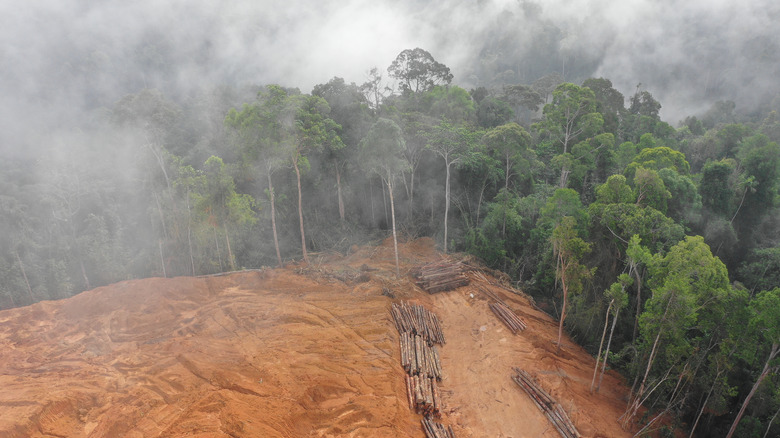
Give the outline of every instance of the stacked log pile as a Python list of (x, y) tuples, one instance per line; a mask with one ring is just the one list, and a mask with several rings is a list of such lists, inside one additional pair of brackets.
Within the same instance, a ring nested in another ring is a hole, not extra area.
[(525, 330), (527, 326), (524, 320), (514, 313), (502, 299), (495, 293), (488, 289), (478, 286), (479, 290), (493, 301), (488, 303), (490, 308), (497, 317), (516, 335), (519, 331)]
[(405, 375), (408, 400), (410, 405), (410, 409), (427, 417), (432, 416), (439, 416), (441, 411), (441, 396), (437, 385), (435, 379), (419, 375), (411, 376)]
[(450, 426), (446, 428), (432, 419), (440, 416), (442, 409), (442, 401), (437, 382), (442, 380), (442, 368), (436, 344), (442, 345), (446, 342), (437, 316), (420, 305), (410, 304), (406, 301), (391, 305), (391, 312), (396, 327), (400, 335), (401, 363), (407, 374), (405, 378), (405, 385), (410, 409), (424, 416), (422, 424), (427, 438), (456, 438)]
[(526, 326), (525, 322), (505, 305), (498, 302), (489, 303), (489, 307), (508, 328), (516, 335), (519, 331), (525, 330)]
[(392, 303), (391, 312), (397, 329), (399, 333), (412, 333), (420, 336), (431, 345), (436, 343), (441, 344), (445, 344), (445, 339), (437, 316), (420, 305), (410, 304), (406, 302), (402, 302), (399, 304)]
[(442, 425), (426, 417), (422, 421), (423, 428), (425, 431), (427, 438), (455, 438), (454, 432), (450, 425), (446, 428)]
[(537, 406), (548, 418), (563, 438), (580, 438), (581, 436), (563, 409), (547, 392), (543, 390), (527, 372), (515, 367), (514, 369), (515, 373), (512, 378), (531, 398)]
[(441, 366), (438, 351), (435, 345), (430, 345), (421, 336), (408, 332), (401, 332), (400, 337), (401, 363), (410, 376), (414, 376), (418, 375), (434, 379), (441, 381), (442, 375)]
[(469, 284), (469, 280), (464, 273), (463, 264), (459, 262), (441, 261), (429, 263), (415, 268), (410, 272), (417, 280), (417, 284), (424, 290), (431, 294), (455, 289)]

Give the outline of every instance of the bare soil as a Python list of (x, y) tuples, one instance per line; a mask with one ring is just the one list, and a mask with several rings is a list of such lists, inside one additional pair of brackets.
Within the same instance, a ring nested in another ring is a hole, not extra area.
[[(617, 419), (625, 408), (626, 389), (617, 374), (606, 375), (600, 394), (588, 394), (595, 359), (568, 339), (556, 355), (557, 321), (533, 307), (528, 299), (501, 286), (495, 277), (470, 272), (471, 285), (431, 296), (419, 289), (408, 275), (395, 279), (391, 242), (376, 247), (353, 248), (349, 255), (323, 254), (312, 257), (313, 263), (209, 277), (154, 278), (122, 282), (88, 291), (73, 297), (0, 312), (0, 437), (424, 437), (419, 416), (409, 410), (399, 356), (398, 337), (389, 312), (392, 300), (409, 300), (426, 306), (439, 316), (447, 342), (440, 350), (444, 375), (441, 386), (445, 407), (441, 422), (452, 425), (458, 437), (558, 437), (558, 433), (523, 391), (509, 378), (513, 365), (526, 370), (562, 405), (584, 437), (628, 437), (633, 434), (620, 428)], [(529, 329), (514, 336), (492, 313), (480, 288), (487, 288), (505, 299), (511, 308), (526, 320)], [(429, 238), (401, 245), (402, 274), (417, 265), (442, 258)]]

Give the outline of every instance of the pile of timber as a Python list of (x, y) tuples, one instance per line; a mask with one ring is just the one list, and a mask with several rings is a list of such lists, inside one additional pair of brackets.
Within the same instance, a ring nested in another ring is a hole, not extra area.
[(534, 402), (547, 417), (564, 438), (580, 438), (581, 436), (563, 409), (547, 392), (543, 390), (527, 372), (515, 367), (514, 369), (515, 373), (512, 378), (531, 398)]
[(423, 415), (422, 426), (427, 438), (456, 438), (451, 426), (445, 427), (431, 418), (440, 418), (443, 406), (437, 382), (442, 380), (442, 368), (436, 344), (443, 345), (445, 341), (438, 317), (421, 305), (417, 305), (402, 301), (391, 305), (391, 312), (396, 327), (400, 335), (401, 363), (406, 372), (405, 383), (410, 410)]
[(476, 287), (489, 298), (495, 302), (502, 304), (506, 307), (506, 304), (501, 297), (500, 297), (494, 292), (489, 289), (479, 286)]
[(508, 328), (516, 335), (519, 331), (525, 330), (526, 324), (523, 319), (518, 316), (504, 304), (499, 302), (489, 303), (489, 307)]
[(438, 351), (435, 345), (431, 345), (420, 336), (409, 332), (400, 332), (400, 338), (401, 364), (410, 376), (421, 376), (435, 379), (441, 381), (442, 375), (441, 366)]
[(410, 304), (406, 302), (402, 302), (399, 304), (392, 304), (391, 312), (397, 329), (399, 333), (412, 333), (420, 336), (430, 344), (438, 343), (443, 345), (446, 342), (437, 316), (420, 305)]
[(405, 376), (406, 382), (407, 393), (410, 409), (425, 416), (434, 416), (438, 417), (440, 415), (442, 406), (440, 393), (437, 385), (435, 379), (417, 375), (411, 376)]
[(450, 426), (445, 427), (441, 424), (434, 421), (428, 417), (425, 417), (422, 421), (423, 428), (426, 434), (426, 438), (455, 438), (454, 432)]
[(431, 294), (444, 291), (455, 289), (469, 284), (469, 280), (464, 273), (464, 268), (462, 263), (459, 262), (442, 261), (438, 262), (434, 262), (415, 267), (410, 273), (417, 279), (417, 284), (424, 290)]

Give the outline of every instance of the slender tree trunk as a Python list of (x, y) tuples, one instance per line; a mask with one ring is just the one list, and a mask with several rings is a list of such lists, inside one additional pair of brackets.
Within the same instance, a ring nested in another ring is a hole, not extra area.
[(776, 418), (778, 414), (779, 412), (780, 414), (780, 409), (778, 409), (771, 418), (766, 430), (763, 436), (763, 438), (765, 438), (769, 435), (768, 434), (770, 431), (772, 424)]
[(734, 220), (738, 214), (744, 201), (746, 193), (747, 193), (748, 187), (746, 186), (744, 191), (739, 205), (737, 209), (731, 219), (729, 223), (732, 224)]
[(388, 217), (387, 200), (387, 196), (385, 192), (385, 187), (381, 185), (380, 186), (382, 189), (383, 200), (383, 204), (385, 219), (385, 224), (387, 224), (390, 222)]
[(298, 160), (297, 155), (293, 161), (293, 162), (297, 180), (298, 200), (298, 205), (299, 221), (301, 237), (302, 252), (304, 261), (308, 263), (309, 261), (307, 252), (306, 247), (306, 241), (305, 237), (303, 217), (302, 212), (302, 200), (301, 177), (300, 170), (298, 164)]
[(191, 236), (191, 215), (189, 201), (190, 191), (189, 193), (189, 186), (187, 189), (187, 205), (186, 203), (188, 215), (187, 228), (187, 235), (189, 252), (191, 264), (192, 274), (194, 277), (196, 270), (195, 272), (195, 268), (193, 252)]
[(734, 421), (731, 426), (726, 438), (731, 438), (733, 435), (749, 403), (760, 385), (764, 379), (770, 372), (770, 363), (777, 355), (780, 350), (780, 345), (776, 341), (772, 346), (769, 357), (765, 363), (762, 372), (754, 384), (751, 390), (742, 405)]
[(163, 235), (167, 240), (168, 236), (167, 229), (165, 221), (164, 215), (157, 193), (153, 191), (153, 193), (152, 191), (154, 197), (160, 218), (161, 225), (162, 227)]
[(446, 255), (448, 246), (448, 215), (450, 204), (450, 162), (446, 162), (446, 170), (445, 193), (445, 204), (444, 227), (444, 240), (443, 251)]
[(639, 273), (639, 269), (637, 265), (632, 263), (631, 269), (634, 273), (636, 280), (637, 291), (636, 298), (636, 311), (633, 332), (632, 339), (632, 343), (635, 342), (638, 335), (638, 326), (641, 310), (641, 278)]
[[(561, 261), (560, 265), (561, 267), (561, 287), (563, 292), (563, 296), (562, 309), (559, 323), (558, 338), (557, 343), (556, 354), (560, 353), (560, 349), (564, 322), (566, 315), (568, 289), (566, 283), (566, 270), (567, 268), (565, 262)], [(559, 253), (559, 259), (561, 257)]]
[(167, 278), (167, 275), (165, 263), (163, 252), (162, 243), (162, 239), (158, 239), (159, 255), (160, 253), (161, 264), (163, 276), (165, 278)]
[(409, 209), (408, 216), (411, 220), (412, 216), (412, 212), (414, 211), (414, 203), (413, 198), (414, 194), (414, 190), (415, 172), (416, 166), (414, 166), (411, 171), (410, 185), (409, 204)]
[[(634, 417), (642, 404), (642, 400), (645, 390), (645, 385), (654, 361), (661, 333), (663, 330), (659, 327), (657, 335), (652, 346), (645, 372), (639, 388), (630, 403), (625, 415), (624, 426), (628, 424)], [(667, 303), (665, 311), (661, 321), (663, 324), (672, 300), (671, 297)]]
[(506, 157), (505, 176), (505, 189), (508, 193), (508, 189), (511, 173), (510, 175), (511, 170), (510, 163), (511, 165), (510, 159), (507, 155)]
[(596, 363), (594, 369), (592, 380), (590, 388), (590, 392), (592, 395), (596, 379), (601, 358), (602, 349), (606, 335), (607, 329), (609, 325), (609, 313), (614, 302), (614, 299), (609, 302), (608, 308), (606, 312), (605, 322), (603, 331), (597, 356), (596, 357)]
[(603, 361), (602, 362), (602, 368), (600, 374), (598, 383), (596, 386), (596, 392), (599, 392), (601, 383), (602, 383), (609, 354), (610, 350), (611, 341), (613, 337), (614, 332), (620, 309), (617, 307), (613, 320), (608, 339)]
[(707, 405), (709, 399), (713, 391), (721, 372), (719, 371), (716, 375), (710, 388), (701, 406), (697, 415), (694, 423), (691, 428), (690, 435), (689, 433), (689, 438), (693, 437), (699, 421), (703, 413), (703, 412)]
[(79, 259), (80, 267), (84, 281), (85, 285), (85, 290), (89, 290), (91, 289), (91, 285), (88, 277), (86, 271), (84, 263), (82, 258), (79, 254)]
[(214, 226), (212, 227), (214, 236), (216, 249), (217, 251), (218, 259), (220, 267), (220, 271), (224, 270), (223, 269), (223, 265), (221, 256), (221, 252), (219, 247), (219, 243), (217, 233), (217, 228), (218, 227)]
[(343, 229), (345, 226), (345, 208), (342, 193), (342, 189), (340, 181), (341, 177), (341, 173), (340, 170), (339, 165), (336, 165), (336, 175), (337, 189), (338, 207), (341, 225)]
[(393, 186), (389, 178), (386, 181), (387, 188), (389, 193), (391, 209), (392, 227), (392, 231), (394, 247), (394, 251), (396, 271), (396, 278), (400, 278), (400, 269), (398, 248), (395, 216), (394, 205)]
[(26, 285), (28, 294), (31, 301), (31, 304), (35, 302), (30, 284), (22, 261), (19, 255), (18, 251), (14, 251), (21, 272)]
[(373, 188), (373, 182), (371, 178), (369, 178), (370, 199), (371, 203), (371, 210), (372, 226), (376, 226), (375, 209), (374, 203)]
[(232, 251), (230, 242), (228, 229), (226, 224), (223, 225), (224, 228), (226, 240), (226, 245), (228, 253), (228, 257), (229, 265), (231, 271), (235, 271), (236, 269), (234, 258)]
[(282, 257), (281, 259), (277, 230), (275, 214), (275, 194), (272, 182), (271, 172), (270, 171), (267, 173), (269, 192), (270, 201), (271, 209), (271, 217), (273, 238), (274, 242), (277, 259), (278, 266), (282, 268)]

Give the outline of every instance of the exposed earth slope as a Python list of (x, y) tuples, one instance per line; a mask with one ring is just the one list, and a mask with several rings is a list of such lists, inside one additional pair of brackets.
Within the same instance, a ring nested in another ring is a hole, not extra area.
[[(588, 394), (594, 359), (570, 340), (556, 356), (557, 321), (534, 308), (527, 299), (502, 288), (493, 276), (470, 272), (471, 285), (431, 296), (419, 289), (408, 275), (395, 280), (391, 244), (355, 249), (349, 256), (321, 255), (308, 265), (207, 277), (133, 280), (99, 288), (68, 299), (0, 312), (0, 437), (331, 437), (424, 437), (419, 416), (409, 409), (400, 358), (398, 336), (389, 311), (392, 301), (407, 300), (424, 305), (438, 315), (447, 341), (440, 349), (444, 377), (440, 386), (445, 407), (441, 422), (452, 426), (458, 437), (558, 437), (558, 433), (525, 393), (510, 378), (513, 365), (528, 370), (563, 407), (584, 437), (632, 436), (617, 425), (627, 391), (615, 375), (606, 375), (599, 395)], [(496, 293), (528, 323), (528, 329), (514, 336), (491, 312), (483, 288)], [(421, 263), (442, 259), (428, 238), (401, 245), (402, 273)]]

